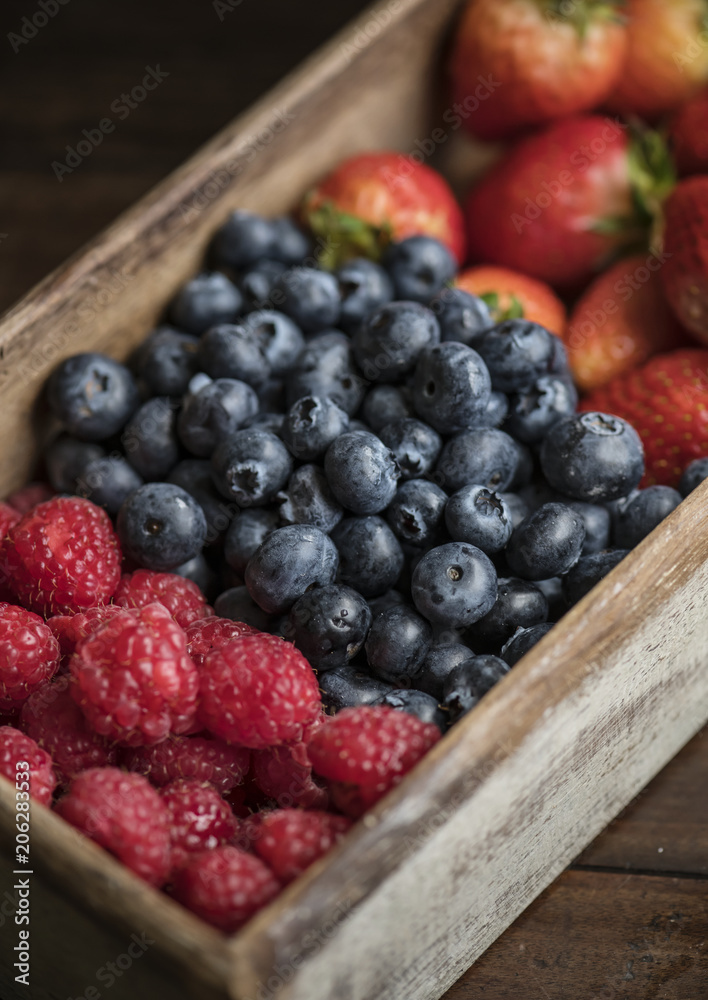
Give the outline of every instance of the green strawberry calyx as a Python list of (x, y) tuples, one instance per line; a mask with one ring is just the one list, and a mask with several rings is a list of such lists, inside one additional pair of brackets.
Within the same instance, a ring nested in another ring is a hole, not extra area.
[(318, 242), (316, 253), (319, 266), (326, 270), (333, 271), (346, 261), (356, 257), (363, 257), (379, 262), (385, 249), (392, 242), (392, 230), (388, 224), (377, 226), (351, 214), (343, 212), (331, 201), (325, 201), (311, 208), (308, 203), (313, 199), (309, 197), (305, 199), (303, 217)]
[(515, 295), (511, 295), (510, 304), (506, 310), (501, 308), (499, 296), (497, 292), (492, 291), (483, 293), (479, 296), (485, 303), (489, 309), (492, 317), (497, 324), (507, 320), (524, 318), (524, 309), (521, 300)]
[(582, 41), (585, 37), (588, 29), (591, 24), (602, 20), (622, 23), (626, 20), (622, 13), (625, 6), (626, 0), (535, 0), (541, 7), (546, 19), (550, 24), (561, 25), (569, 24), (575, 27)]

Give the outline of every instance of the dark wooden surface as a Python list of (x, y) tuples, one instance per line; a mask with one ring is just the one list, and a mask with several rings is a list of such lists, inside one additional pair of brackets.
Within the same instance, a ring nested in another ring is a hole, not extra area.
[[(4, 308), (189, 155), (199, 145), (364, 6), (362, 0), (341, 0), (336, 4), (303, 0), (242, 0), (220, 16), (210, 0), (125, 0), (120, 4), (68, 0), (35, 36), (14, 53), (8, 33), (19, 33), (23, 18), (39, 9), (35, 3), (5, 0), (0, 15), (2, 137), (0, 167), (0, 308)], [(527, 1000), (606, 1000), (622, 997), (650, 1000), (705, 1000), (708, 996), (708, 731), (696, 738), (543, 896), (502, 937), (447, 995), (449, 1000), (520, 998)], [(147, 66), (159, 67), (169, 75), (75, 170), (58, 181), (52, 168), (100, 119), (113, 115), (109, 106), (139, 83)]]

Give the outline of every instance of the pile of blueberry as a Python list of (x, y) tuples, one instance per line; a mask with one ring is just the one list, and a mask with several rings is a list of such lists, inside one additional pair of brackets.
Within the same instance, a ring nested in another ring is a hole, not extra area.
[[(124, 552), (132, 566), (178, 573), (194, 580), (214, 602), (216, 613), (291, 639), (316, 668), (327, 708), (386, 703), (444, 727), (468, 711), (547, 631), (682, 500), (680, 492), (659, 486), (637, 491), (644, 469), (641, 441), (629, 423), (609, 415), (576, 412), (578, 402), (561, 341), (541, 326), (518, 318), (494, 324), (484, 301), (452, 286), (456, 263), (444, 246), (429, 237), (415, 236), (390, 247), (381, 264), (354, 259), (332, 274), (318, 268), (310, 241), (291, 221), (235, 212), (215, 236), (209, 251), (209, 270), (192, 279), (170, 304), (165, 322), (148, 337), (128, 368), (99, 354), (79, 354), (60, 364), (48, 382), (48, 403), (66, 429), (48, 450), (47, 472), (54, 490), (86, 496), (114, 516)], [(686, 475), (686, 492), (708, 472), (702, 468)]]

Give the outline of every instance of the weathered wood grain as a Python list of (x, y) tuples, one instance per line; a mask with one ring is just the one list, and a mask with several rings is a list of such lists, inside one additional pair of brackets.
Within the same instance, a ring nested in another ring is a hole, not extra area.
[(529, 1000), (701, 1000), (708, 995), (708, 884), (703, 881), (662, 877), (573, 871), (562, 875), (552, 889), (541, 896), (445, 996), (445, 1000), (507, 1000), (516, 996)]

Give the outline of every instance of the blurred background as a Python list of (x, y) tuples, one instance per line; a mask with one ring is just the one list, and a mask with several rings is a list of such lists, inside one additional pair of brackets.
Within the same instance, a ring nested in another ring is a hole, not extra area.
[[(122, 0), (115, 4), (93, 0), (45, 0), (42, 8), (38, 0), (3, 0), (1, 9), (0, 118), (3, 140), (0, 150), (0, 311), (7, 307), (174, 168), (367, 5), (366, 0), (298, 0)], [(51, 163), (67, 159), (66, 145), (74, 146), (105, 117), (112, 117), (116, 126), (81, 164), (58, 180)], [(148, 65), (170, 75), (121, 121), (110, 105), (141, 82)], [(38, 29), (24, 21), (43, 8), (47, 12), (47, 24)]]

